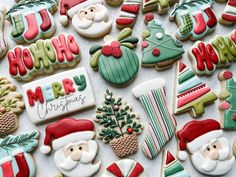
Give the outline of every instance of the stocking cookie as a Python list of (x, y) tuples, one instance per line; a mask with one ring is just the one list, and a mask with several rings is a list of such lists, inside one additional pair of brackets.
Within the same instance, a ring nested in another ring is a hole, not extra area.
[(194, 72), (199, 75), (205, 75), (205, 74), (209, 75), (213, 73), (217, 68), (231, 65), (231, 63), (236, 62), (236, 30), (234, 30), (228, 35), (220, 35), (216, 36), (216, 37), (208, 42), (197, 41), (190, 49), (188, 52), (188, 54), (192, 64)]
[(119, 157), (124, 157), (128, 155), (132, 154), (136, 152), (138, 147), (137, 135), (141, 133), (143, 126), (139, 121), (139, 114), (132, 112), (132, 109), (123, 98), (114, 96), (113, 93), (107, 90), (105, 96), (105, 100), (102, 106), (97, 107), (96, 114), (96, 121), (100, 124), (98, 136), (102, 139), (104, 143), (109, 143), (111, 146), (115, 154)]
[(6, 15), (6, 19), (10, 21), (13, 26), (13, 28), (10, 34), (12, 39), (17, 43), (32, 43), (41, 38), (46, 38), (52, 36), (53, 34), (56, 30), (56, 24), (52, 15), (57, 9), (58, 1), (56, 0), (21, 0), (15, 4), (7, 13)]
[(17, 135), (12, 135), (8, 136), (3, 139), (0, 139), (0, 151), (1, 155), (0, 162), (1, 173), (1, 177), (34, 177), (36, 174), (36, 166), (34, 160), (29, 153), (33, 151), (36, 147), (38, 144), (39, 132), (35, 131), (31, 133), (25, 133)]
[(75, 66), (80, 60), (80, 51), (78, 43), (75, 40), (74, 36), (70, 34), (60, 34), (59, 36), (51, 39), (43, 40), (38, 40), (37, 42), (26, 47), (20, 46), (15, 47), (14, 49), (8, 52), (7, 56), (9, 63), (9, 72), (11, 76), (15, 79), (23, 81), (30, 81), (33, 77), (38, 75), (42, 73), (52, 73), (55, 69)]
[(132, 91), (133, 95), (140, 100), (148, 115), (150, 119), (149, 127), (148, 128), (148, 132), (142, 144), (142, 149), (144, 153), (148, 158), (153, 159), (158, 155), (161, 150), (170, 140), (175, 133), (177, 123), (175, 118), (170, 112), (167, 107), (165, 90), (164, 88), (166, 84), (165, 80), (161, 78), (157, 78), (159, 79), (154, 79), (143, 83), (135, 87)]
[(147, 30), (143, 31), (142, 36), (143, 40), (142, 45), (143, 54), (142, 61), (142, 66), (155, 66), (156, 70), (161, 70), (166, 69), (172, 66), (174, 62), (175, 62), (181, 58), (184, 51), (182, 47), (182, 43), (180, 41), (173, 39), (168, 33), (167, 35), (165, 31), (160, 23), (160, 21), (153, 19), (155, 17), (151, 14), (147, 14), (145, 17), (145, 21), (148, 22), (147, 25)]
[(177, 64), (176, 73), (177, 71), (175, 84), (174, 99), (173, 112), (176, 114), (184, 113), (185, 112), (189, 112), (192, 117), (196, 118), (200, 116), (204, 113), (204, 106), (214, 102), (217, 98), (216, 94), (204, 83), (203, 83), (201, 79), (194, 74), (193, 71), (188, 68), (185, 64), (180, 61)]
[(20, 93), (16, 92), (16, 86), (14, 85), (8, 80), (6, 78), (0, 77), (0, 137), (4, 135), (8, 134), (14, 131), (18, 128), (18, 119), (17, 114), (21, 113), (24, 109), (24, 104), (22, 101), (22, 96)]
[(139, 60), (137, 54), (133, 50), (138, 42), (138, 38), (132, 36), (132, 30), (129, 28), (124, 28), (118, 35), (116, 39), (111, 36), (107, 36), (104, 38), (105, 44), (103, 45), (95, 45), (90, 48), (90, 53), (91, 57), (90, 61), (90, 65), (94, 70), (98, 70), (104, 79), (109, 83), (116, 86), (120, 86), (125, 85), (132, 81), (135, 77), (138, 71), (139, 67)]
[(22, 86), (23, 90), (23, 94), (27, 111), (30, 119), (34, 124), (40, 123), (54, 118), (60, 116), (71, 113), (76, 111), (80, 111), (84, 109), (89, 108), (95, 105), (95, 100), (89, 78), (85, 68), (78, 68), (57, 74), (26, 84)]
[(60, 3), (60, 21), (63, 26), (67, 26), (69, 23), (69, 18), (72, 19), (72, 25), (77, 33), (86, 38), (91, 38), (91, 39), (103, 37), (108, 34), (111, 30), (112, 26), (112, 21), (108, 21), (109, 14), (108, 9), (103, 5), (103, 1), (101, 0), (61, 0)]
[[(228, 1), (225, 8), (224, 9), (219, 21), (222, 24), (227, 25), (231, 25), (236, 23), (236, 1), (234, 0), (229, 0)], [(227, 1), (227, 0), (223, 0), (226, 1)]]
[(120, 177), (147, 177), (147, 174), (145, 174), (143, 166), (138, 162), (135, 161), (131, 159), (122, 159), (124, 160), (120, 160), (116, 162), (115, 162), (108, 167), (107, 167), (105, 171), (102, 175), (101, 177), (115, 177), (113, 176)]
[(218, 121), (211, 119), (207, 119), (200, 121), (191, 121), (185, 125), (182, 129), (177, 132), (178, 146), (178, 158), (181, 160), (186, 160), (188, 156), (186, 150), (188, 151), (190, 159), (194, 167), (200, 172), (206, 175), (213, 176), (220, 176), (225, 174), (231, 170), (235, 162), (235, 157), (231, 154), (231, 150), (229, 141), (223, 136), (223, 132)]
[(6, 12), (6, 8), (4, 7), (0, 4), (0, 58), (2, 58), (6, 53), (8, 49), (8, 46), (5, 40), (4, 31), (4, 25)]
[(106, 0), (106, 3), (112, 6), (118, 6), (122, 4), (123, 2), (123, 0)]
[(176, 34), (176, 37), (180, 40), (185, 40), (189, 38), (194, 41), (202, 38), (208, 34), (210, 32), (214, 30), (217, 24), (217, 20), (215, 15), (211, 8), (213, 3), (213, 0), (180, 0), (180, 2), (175, 4), (174, 9), (171, 13), (170, 16), (170, 20), (176, 22), (179, 28)]
[(161, 177), (190, 177), (190, 176), (186, 171), (184, 168), (176, 158), (172, 155), (170, 151), (165, 150), (163, 151), (162, 164)]
[(95, 163), (93, 162), (97, 154), (98, 150), (98, 143), (94, 140), (95, 134), (94, 129), (94, 125), (92, 121), (84, 119), (77, 120), (72, 118), (65, 118), (55, 123), (49, 124), (46, 129), (45, 132), (44, 146), (40, 147), (40, 152), (44, 154), (48, 154), (51, 150), (55, 151), (54, 157), (54, 161), (60, 173), (68, 177), (89, 177), (94, 175), (99, 169), (101, 164), (101, 160)]

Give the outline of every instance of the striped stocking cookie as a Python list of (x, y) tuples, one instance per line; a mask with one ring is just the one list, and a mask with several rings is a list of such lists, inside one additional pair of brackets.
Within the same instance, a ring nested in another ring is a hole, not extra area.
[(166, 97), (164, 88), (166, 84), (165, 80), (161, 78), (148, 81), (139, 85), (132, 90), (134, 96), (140, 100), (142, 104), (149, 116), (150, 120), (149, 129), (148, 127), (148, 132), (142, 145), (142, 149), (144, 153), (148, 158), (152, 159), (156, 157), (161, 150), (170, 139), (174, 135), (177, 123), (175, 118), (169, 111), (166, 102)]
[(231, 25), (235, 23), (236, 23), (236, 0), (228, 0), (228, 1), (224, 10), (220, 18), (219, 22), (222, 24), (227, 25)]

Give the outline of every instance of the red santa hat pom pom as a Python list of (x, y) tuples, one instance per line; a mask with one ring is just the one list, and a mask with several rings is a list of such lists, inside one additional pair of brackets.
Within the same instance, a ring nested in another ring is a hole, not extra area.
[(44, 145), (46, 146), (41, 146), (40, 148), (40, 152), (43, 154), (49, 154), (51, 152), (51, 148), (52, 147), (48, 146)]
[(178, 156), (177, 156), (179, 160), (183, 161), (187, 160), (188, 156), (187, 152), (185, 151), (179, 151), (178, 154)]

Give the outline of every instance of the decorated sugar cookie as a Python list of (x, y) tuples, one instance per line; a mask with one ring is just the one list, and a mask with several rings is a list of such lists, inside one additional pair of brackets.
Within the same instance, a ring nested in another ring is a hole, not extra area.
[(212, 9), (212, 5), (214, 1), (215, 0), (180, 0), (179, 3), (176, 3), (173, 10), (170, 15), (170, 19), (171, 21), (175, 21), (178, 26), (179, 29), (176, 33), (176, 37), (180, 40), (185, 40), (189, 38), (194, 41), (202, 38), (208, 34), (210, 32), (214, 30), (217, 24), (217, 19)]
[(8, 49), (8, 46), (5, 40), (4, 29), (5, 18), (6, 12), (7, 11), (5, 7), (1, 4), (0, 5), (0, 58), (2, 58), (6, 53)]
[(225, 174), (230, 171), (235, 164), (235, 157), (231, 154), (231, 150), (229, 141), (223, 136), (223, 132), (218, 121), (211, 119), (205, 119), (207, 120), (197, 121), (195, 120), (188, 123), (180, 130), (177, 132), (178, 146), (179, 150), (178, 155), (179, 160), (186, 160), (188, 156), (186, 149), (190, 155), (190, 159), (194, 167), (200, 172), (206, 175), (213, 176), (220, 176)]
[(104, 79), (109, 83), (113, 85), (118, 86), (126, 85), (134, 79), (138, 71), (139, 67), (139, 60), (137, 54), (133, 50), (138, 42), (138, 38), (132, 36), (132, 30), (129, 28), (124, 28), (118, 35), (116, 39), (111, 36), (107, 36), (104, 38), (105, 44), (103, 45), (95, 45), (90, 48), (90, 53), (91, 57), (90, 61), (90, 65), (94, 70), (98, 70)]
[(138, 15), (141, 2), (141, 0), (124, 0), (124, 2), (121, 7), (119, 14), (119, 15), (116, 20), (116, 24), (117, 28), (122, 29), (128, 27), (132, 28), (134, 26), (137, 16)]
[(147, 14), (145, 17), (145, 21), (148, 22), (147, 25), (147, 30), (143, 31), (142, 36), (143, 40), (142, 45), (143, 54), (142, 61), (142, 65), (145, 66), (155, 66), (156, 70), (161, 70), (166, 69), (172, 66), (174, 62), (175, 62), (181, 58), (184, 51), (181, 42), (172, 38), (168, 33), (167, 35), (161, 24), (159, 20), (155, 20), (153, 14)]
[(95, 100), (93, 92), (88, 75), (85, 68), (78, 68), (64, 72), (63, 72), (26, 84), (22, 86), (25, 103), (29, 118), (34, 124), (36, 124), (50, 120), (57, 117), (77, 111), (81, 111), (84, 109), (89, 108), (95, 105)]
[(27, 81), (32, 80), (32, 78), (43, 73), (50, 73), (54, 71), (54, 69), (69, 67), (75, 66), (80, 60), (80, 51), (79, 46), (72, 34), (59, 34), (58, 36), (51, 39), (43, 40), (39, 40), (35, 43), (25, 47), (21, 46), (17, 46), (12, 50), (8, 52), (7, 56), (9, 63), (9, 72), (11, 76), (15, 79), (23, 81)]
[(98, 143), (94, 140), (95, 134), (94, 129), (94, 125), (92, 121), (84, 119), (77, 120), (72, 118), (65, 118), (55, 123), (49, 124), (46, 129), (45, 132), (44, 146), (40, 148), (41, 153), (46, 154), (50, 153), (51, 149), (55, 151), (54, 157), (54, 161), (60, 173), (68, 177), (89, 177), (94, 175), (99, 169), (102, 161), (93, 162), (97, 154), (98, 150)]
[(213, 73), (219, 67), (226, 67), (231, 65), (231, 63), (236, 62), (236, 30), (233, 30), (230, 34), (226, 35), (218, 35), (208, 42), (197, 41), (190, 49), (188, 52), (188, 54), (192, 64), (194, 72), (199, 75), (209, 75)]
[(132, 112), (132, 109), (123, 98), (114, 96), (111, 91), (107, 90), (105, 96), (105, 100), (102, 105), (97, 107), (96, 114), (96, 121), (100, 125), (98, 134), (99, 138), (103, 140), (104, 143), (109, 143), (111, 146), (115, 154), (119, 157), (124, 157), (128, 155), (132, 154), (136, 152), (138, 147), (137, 135), (141, 133), (143, 126), (139, 121), (139, 114)]
[(221, 91), (219, 95), (219, 98), (221, 101), (219, 105), (219, 109), (221, 112), (221, 127), (226, 130), (232, 130), (236, 129), (236, 106), (235, 102), (236, 92), (236, 81), (234, 76), (233, 78), (233, 73), (229, 71), (223, 71), (219, 73), (218, 78), (221, 82)]
[(112, 6), (118, 6), (122, 4), (123, 0), (106, 0), (106, 3)]
[(172, 155), (170, 151), (165, 150), (163, 151), (162, 162), (162, 166), (161, 177), (190, 177), (190, 176), (186, 171), (184, 168), (176, 158)]
[(35, 131), (31, 133), (24, 133), (17, 135), (10, 135), (4, 138), (5, 139), (0, 139), (0, 155), (1, 153), (0, 161), (0, 165), (1, 171), (0, 176), (3, 177), (34, 177), (36, 174), (36, 166), (34, 160), (30, 154), (29, 153), (31, 152), (35, 149), (38, 144), (39, 132)]
[(140, 163), (135, 161), (131, 159), (123, 159), (116, 162), (115, 162), (106, 168), (105, 172), (103, 173), (101, 177), (148, 177), (146, 173), (145, 174), (143, 166)]
[(158, 78), (151, 80), (147, 81), (133, 88), (132, 92), (135, 97), (139, 99), (143, 106), (149, 117), (150, 121), (147, 134), (142, 144), (142, 148), (143, 152), (148, 158), (153, 159), (158, 155), (161, 150), (170, 140), (175, 133), (176, 128), (177, 124), (175, 117), (171, 113), (168, 108), (166, 100), (166, 94), (165, 89), (166, 81), (162, 78)]
[(221, 15), (219, 22), (226, 25), (231, 25), (236, 23), (236, 1), (234, 0), (216, 0), (222, 2), (227, 2), (227, 3)]
[(193, 71), (188, 68), (183, 62), (179, 61), (177, 64), (176, 73), (177, 71), (175, 83), (174, 100), (173, 111), (175, 114), (186, 113), (184, 112), (189, 112), (192, 117), (196, 118), (200, 116), (204, 113), (205, 107), (207, 105), (214, 102), (217, 98), (216, 94), (204, 83), (203, 83), (201, 79), (195, 75)]
[(0, 78), (0, 137), (1, 137), (14, 131), (18, 128), (18, 119), (17, 114), (21, 113), (24, 109), (24, 104), (22, 101), (22, 96), (20, 93), (16, 92), (16, 86), (11, 83), (8, 79), (1, 77)]
[(73, 20), (71, 21), (72, 25), (77, 33), (84, 37), (93, 39), (103, 37), (108, 34), (111, 30), (112, 26), (112, 21), (109, 21), (109, 13), (107, 8), (103, 4), (103, 0), (61, 0), (60, 3), (60, 21), (63, 26), (67, 26), (69, 23), (69, 19)]
[(14, 6), (10, 8), (6, 15), (6, 19), (10, 21), (13, 26), (13, 28), (10, 34), (12, 39), (17, 43), (32, 43), (41, 38), (47, 38), (53, 35), (53, 34), (56, 30), (56, 24), (52, 15), (57, 9), (58, 1), (56, 0), (19, 0)]

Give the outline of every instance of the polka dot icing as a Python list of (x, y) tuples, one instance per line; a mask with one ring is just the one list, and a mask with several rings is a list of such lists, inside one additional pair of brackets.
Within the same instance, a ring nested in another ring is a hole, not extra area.
[(146, 41), (143, 41), (142, 44), (142, 48), (147, 48), (149, 45), (150, 44)]
[(155, 56), (159, 56), (160, 54), (160, 50), (158, 48), (154, 48), (152, 52), (153, 55)]
[(156, 38), (158, 39), (162, 39), (163, 37), (163, 33), (160, 33), (160, 32), (156, 34)]

